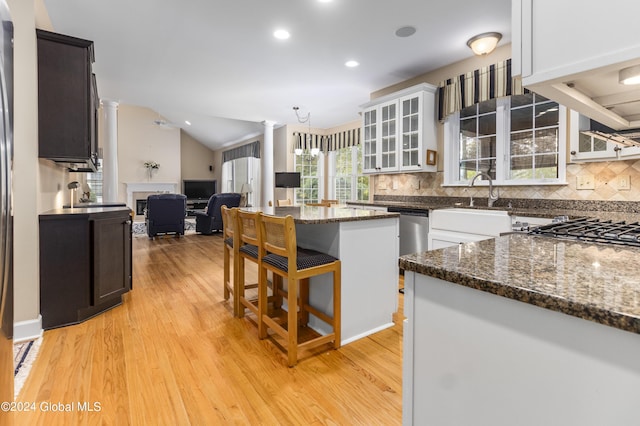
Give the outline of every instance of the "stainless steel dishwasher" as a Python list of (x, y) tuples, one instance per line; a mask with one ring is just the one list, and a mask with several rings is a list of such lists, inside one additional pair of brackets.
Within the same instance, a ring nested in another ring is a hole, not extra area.
[(402, 255), (426, 251), (428, 250), (428, 210), (411, 208), (397, 207), (388, 207), (388, 212), (395, 212), (400, 213), (399, 224), (399, 254)]

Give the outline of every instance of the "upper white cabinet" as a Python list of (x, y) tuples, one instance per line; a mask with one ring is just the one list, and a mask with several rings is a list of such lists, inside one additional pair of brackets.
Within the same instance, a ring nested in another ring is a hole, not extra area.
[(583, 114), (605, 125), (618, 130), (640, 127), (640, 90), (638, 86), (626, 86), (619, 83), (618, 73), (621, 69), (640, 64), (640, 40), (637, 21), (640, 14), (640, 2), (625, 0), (610, 0), (605, 3), (593, 2), (566, 2), (554, 0), (512, 0), (512, 57), (513, 75), (521, 75), (525, 87)]
[(608, 161), (637, 159), (640, 158), (640, 147), (636, 146), (621, 146), (597, 135), (591, 134), (585, 131), (590, 129), (590, 120), (587, 116), (582, 115), (575, 111), (570, 111), (570, 129), (572, 129), (570, 136), (570, 148), (568, 157), (570, 162)]
[(421, 84), (377, 99), (361, 106), (363, 110), (363, 172), (368, 173), (373, 173), (419, 171), (436, 171), (436, 164), (427, 164), (427, 150), (435, 152), (437, 148), (435, 122), (435, 99), (436, 87), (426, 84)]

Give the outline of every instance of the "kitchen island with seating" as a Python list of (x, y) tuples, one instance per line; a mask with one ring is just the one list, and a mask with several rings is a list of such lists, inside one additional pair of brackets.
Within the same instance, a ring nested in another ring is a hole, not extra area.
[(637, 398), (640, 380), (640, 286), (635, 259), (640, 255), (640, 248), (574, 241), (523, 234), (512, 235), (401, 257), (399, 264), (405, 271), (405, 323), (403, 357), (403, 424), (474, 425), (610, 424), (627, 425), (637, 424)]
[[(393, 314), (397, 311), (399, 234), (399, 214), (380, 211), (343, 208), (333, 208), (321, 206), (251, 207), (241, 209), (251, 211), (260, 211), (265, 214), (280, 216), (292, 215), (295, 223), (298, 246), (329, 254), (341, 260), (342, 265), (341, 306), (341, 341), (343, 345), (389, 327), (393, 326)], [(309, 297), (310, 304), (317, 309), (330, 315), (332, 314), (332, 287), (330, 274), (326, 274), (312, 278)], [(327, 333), (332, 329), (319, 318), (311, 315), (309, 322), (310, 327), (323, 334)]]

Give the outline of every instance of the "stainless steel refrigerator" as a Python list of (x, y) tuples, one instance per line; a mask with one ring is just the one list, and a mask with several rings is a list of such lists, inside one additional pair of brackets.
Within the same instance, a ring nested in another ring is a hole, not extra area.
[[(13, 353), (13, 272), (12, 268), (13, 240), (13, 231), (11, 185), (13, 149), (13, 25), (6, 0), (0, 0), (0, 23), (2, 27), (0, 34), (0, 164), (0, 318), (1, 322), (0, 333), (0, 402), (6, 402), (13, 401), (13, 380), (14, 376)], [(11, 424), (10, 414), (0, 410), (0, 424)]]

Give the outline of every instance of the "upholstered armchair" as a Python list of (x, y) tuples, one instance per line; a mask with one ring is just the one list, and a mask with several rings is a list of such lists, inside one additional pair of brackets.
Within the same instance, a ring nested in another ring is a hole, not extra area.
[(184, 235), (185, 229), (186, 205), (186, 196), (181, 194), (154, 194), (147, 197), (147, 203), (145, 215), (145, 220), (148, 236), (152, 238), (159, 234), (175, 233), (177, 235)]
[(238, 207), (241, 199), (241, 194), (237, 193), (222, 193), (220, 194), (215, 194), (210, 197), (205, 212), (195, 212), (196, 222), (196, 232), (204, 234), (210, 234), (214, 231), (220, 231), (223, 229), (223, 225), (221, 211), (221, 206), (225, 205), (229, 208)]

